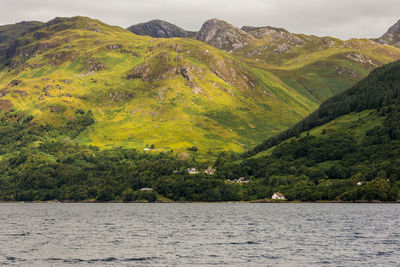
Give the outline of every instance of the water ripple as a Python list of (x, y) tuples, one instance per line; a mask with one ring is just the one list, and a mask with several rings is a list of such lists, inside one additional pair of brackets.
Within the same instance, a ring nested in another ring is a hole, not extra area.
[(358, 266), (362, 265), (375, 266), (400, 266), (400, 260), (400, 212), (399, 205), (377, 204), (233, 204), (57, 204), (46, 203), (40, 204), (27, 203), (23, 204), (0, 203), (0, 265), (23, 266), (85, 266), (89, 265), (100, 266), (148, 265), (155, 266), (190, 266), (194, 265), (259, 266), (273, 265), (294, 266)]

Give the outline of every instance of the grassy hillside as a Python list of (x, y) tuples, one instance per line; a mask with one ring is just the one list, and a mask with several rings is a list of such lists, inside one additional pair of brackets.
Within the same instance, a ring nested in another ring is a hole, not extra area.
[[(269, 39), (259, 39), (252, 47), (230, 53), (195, 40), (182, 38), (160, 39), (136, 35), (119, 27), (109, 26), (99, 21), (84, 17), (57, 18), (21, 36), (16, 44), (8, 49), (5, 65), (0, 71), (0, 107), (4, 110), (14, 108), (34, 117), (33, 122), (61, 127), (76, 119), (79, 110), (93, 113), (94, 123), (72, 139), (79, 143), (111, 148), (117, 146), (142, 149), (152, 147), (153, 152), (167, 152), (172, 150), (185, 157), (189, 154), (211, 158), (226, 150), (241, 152), (284, 130), (315, 110), (323, 100), (359, 80), (375, 67), (400, 57), (400, 50), (389, 46), (383, 46), (364, 40), (341, 41), (335, 39), (334, 43), (322, 44), (321, 38), (303, 36), (305, 44), (287, 53), (276, 53)], [(260, 49), (261, 56), (256, 53)]]

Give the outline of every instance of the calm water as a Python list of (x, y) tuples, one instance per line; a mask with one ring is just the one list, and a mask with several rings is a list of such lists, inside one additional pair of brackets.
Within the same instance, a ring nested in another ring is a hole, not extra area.
[(286, 265), (293, 266), (327, 265), (338, 266), (400, 266), (400, 205), (396, 204), (201, 204), (26, 204), (0, 204), (0, 265), (29, 266), (174, 266), (202, 266), (207, 265), (250, 266)]

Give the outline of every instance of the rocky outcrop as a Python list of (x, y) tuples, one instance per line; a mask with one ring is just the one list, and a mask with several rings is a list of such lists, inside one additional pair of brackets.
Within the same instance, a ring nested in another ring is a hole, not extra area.
[(187, 31), (175, 25), (165, 21), (161, 20), (153, 20), (151, 21), (132, 26), (126, 29), (138, 35), (145, 35), (150, 36), (156, 38), (171, 38), (176, 37), (189, 38), (194, 37), (196, 33), (194, 32)]
[(85, 62), (85, 66), (86, 66), (89, 72), (94, 71), (98, 71), (104, 69), (104, 64), (98, 60), (96, 59), (91, 58)]
[(115, 50), (122, 49), (122, 45), (120, 44), (115, 44), (111, 45), (107, 45), (107, 49), (110, 50)]
[(150, 65), (146, 63), (143, 63), (136, 66), (123, 77), (124, 78), (128, 80), (135, 79), (146, 79), (150, 74), (151, 69)]
[(224, 21), (217, 19), (212, 19), (205, 22), (196, 36), (197, 39), (218, 48), (230, 51), (231, 50), (236, 50), (244, 47), (256, 39), (248, 33)]
[(378, 42), (382, 44), (387, 44), (395, 46), (400, 48), (400, 20), (390, 27), (386, 33), (376, 40)]

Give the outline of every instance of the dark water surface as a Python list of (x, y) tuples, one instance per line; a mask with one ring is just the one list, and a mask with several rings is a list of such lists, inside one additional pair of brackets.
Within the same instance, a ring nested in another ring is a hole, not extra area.
[(228, 203), (220, 204), (64, 204), (2, 203), (0, 207), (0, 265), (25, 266), (202, 266), (210, 265), (245, 266), (267, 266), (271, 265), (296, 266), (324, 265), (341, 266), (400, 266), (400, 205), (396, 204), (232, 204)]

